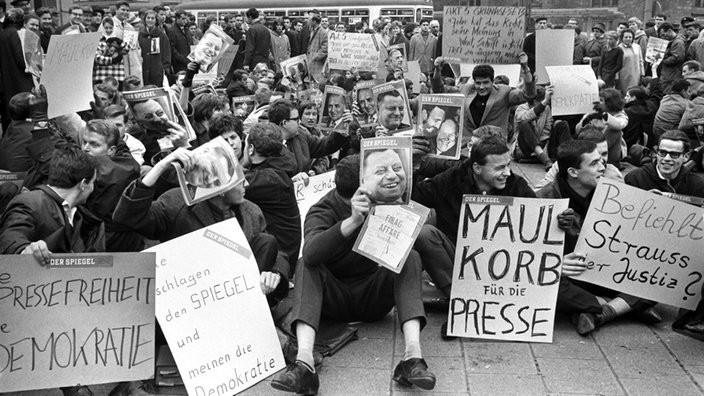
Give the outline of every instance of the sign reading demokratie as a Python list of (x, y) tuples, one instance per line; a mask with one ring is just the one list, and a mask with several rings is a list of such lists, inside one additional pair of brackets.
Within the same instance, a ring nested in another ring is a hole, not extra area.
[(464, 195), (461, 210), (456, 248), (448, 323), (448, 334), (462, 337), (533, 342), (552, 342), (556, 302), (560, 278), (563, 252), (564, 234), (557, 226), (557, 215), (568, 207), (568, 200), (541, 199), (475, 195)]
[(594, 107), (594, 103), (599, 101), (599, 91), (597, 81), (591, 66), (587, 65), (570, 65), (566, 66), (545, 66), (545, 69), (554, 88), (554, 93), (551, 100), (551, 107), (553, 116), (579, 114), (583, 114), (592, 112)]
[(259, 283), (260, 276), (255, 258), (237, 221), (233, 218), (207, 227), (156, 246), (148, 250), (156, 253), (156, 315), (163, 330), (189, 395), (227, 395), (241, 392), (285, 367), (281, 349), (267, 302)]
[(124, 253), (92, 254), (52, 254), (49, 268), (41, 267), (32, 255), (0, 255), (0, 392), (11, 392), (24, 390), (147, 379), (154, 375), (154, 346), (155, 323), (154, 313), (155, 257), (154, 253)]
[(482, 6), (475, 7), (457, 6), (444, 6), (442, 54), (446, 57), (458, 59), (460, 63), (487, 64), (507, 64), (516, 63), (521, 52), (525, 35), (525, 21), (526, 11), (524, 7), (504, 7)]
[(704, 209), (684, 202), (655, 194), (611, 180), (602, 178), (594, 194), (576, 246), (575, 251), (586, 255), (586, 261), (589, 269), (580, 275), (576, 279), (640, 297), (679, 307), (694, 310), (701, 299), (704, 265), (702, 254), (704, 231)]

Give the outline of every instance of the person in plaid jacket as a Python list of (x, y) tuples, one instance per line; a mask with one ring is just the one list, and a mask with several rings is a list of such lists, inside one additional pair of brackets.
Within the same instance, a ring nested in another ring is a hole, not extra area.
[[(100, 41), (96, 53), (93, 72), (93, 83), (97, 85), (101, 83), (108, 77), (114, 77), (118, 82), (121, 89), (125, 76), (125, 69), (122, 61), (125, 51), (122, 40), (118, 38), (104, 36)], [(110, 24), (112, 20), (106, 18), (103, 22), (103, 26)]]

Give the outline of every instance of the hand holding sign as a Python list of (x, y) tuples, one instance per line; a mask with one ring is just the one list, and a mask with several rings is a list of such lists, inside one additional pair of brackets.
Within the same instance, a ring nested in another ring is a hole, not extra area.
[(46, 242), (42, 240), (33, 242), (28, 245), (22, 250), (21, 254), (33, 255), (37, 261), (40, 265), (45, 266), (49, 264), (51, 252), (48, 249)]

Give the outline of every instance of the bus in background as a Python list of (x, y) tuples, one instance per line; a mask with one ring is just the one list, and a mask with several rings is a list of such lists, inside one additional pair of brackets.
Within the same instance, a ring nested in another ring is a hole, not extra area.
[(196, 0), (183, 3), (173, 7), (172, 10), (185, 10), (195, 15), (199, 27), (210, 15), (220, 20), (220, 15), (239, 13), (243, 15), (248, 8), (257, 8), (266, 19), (279, 18), (287, 16), (293, 19), (303, 19), (306, 12), (316, 9), (320, 12), (321, 17), (327, 17), (331, 27), (340, 20), (347, 25), (349, 32), (357, 22), (365, 22), (371, 27), (373, 20), (384, 17), (407, 24), (412, 22), (419, 23), (421, 19), (426, 18), (433, 19), (433, 9), (432, 0), (285, 0)]

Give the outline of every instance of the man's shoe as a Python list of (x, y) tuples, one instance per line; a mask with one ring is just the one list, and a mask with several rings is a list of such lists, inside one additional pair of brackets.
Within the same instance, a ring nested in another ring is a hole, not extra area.
[(581, 335), (586, 335), (596, 329), (597, 325), (597, 320), (595, 314), (585, 313), (580, 313), (577, 319), (576, 328), (577, 332)]
[(420, 358), (413, 358), (406, 360), (401, 360), (394, 370), (393, 380), (404, 386), (410, 386), (415, 385), (422, 389), (429, 390), (434, 389), (436, 382), (436, 376), (428, 370), (428, 367), (424, 359)]
[(313, 395), (317, 394), (319, 387), (319, 380), (318, 373), (312, 371), (304, 362), (296, 361), (295, 363), (288, 366), (285, 371), (278, 374), (271, 380), (271, 386), (275, 389), (288, 392), (307, 395)]
[(645, 309), (633, 312), (633, 317), (642, 323), (647, 324), (654, 324), (658, 323), (662, 321), (662, 316), (652, 307), (650, 307)]
[(62, 392), (64, 396), (94, 396), (93, 392), (86, 386), (76, 386), (72, 387), (69, 387), (61, 388)]

